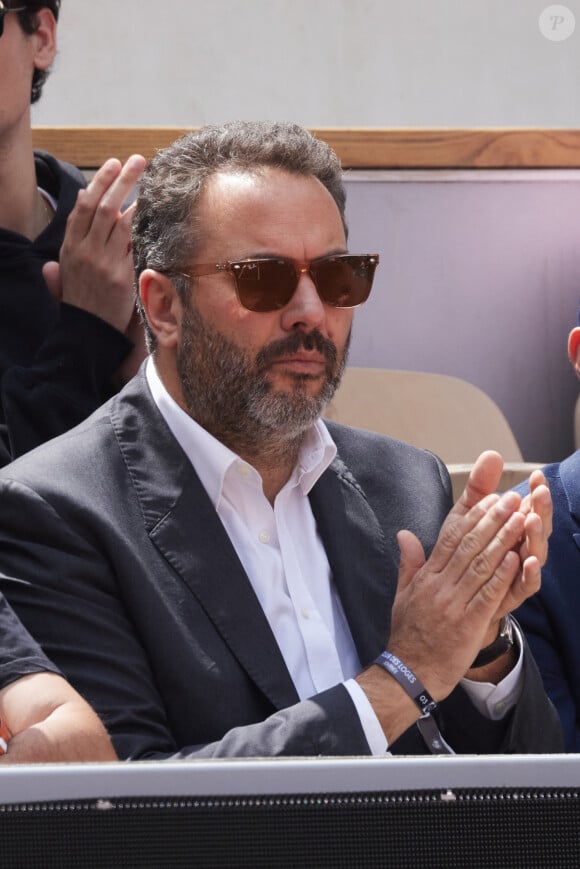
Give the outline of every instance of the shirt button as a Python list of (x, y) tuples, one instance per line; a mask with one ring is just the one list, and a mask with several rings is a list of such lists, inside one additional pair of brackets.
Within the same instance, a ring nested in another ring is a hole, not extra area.
[(304, 619), (308, 619), (310, 618), (310, 614), (308, 609), (304, 608), (301, 609), (301, 614)]
[(259, 533), (259, 541), (264, 544), (269, 543), (270, 539), (270, 534), (268, 531), (264, 530)]
[(250, 473), (250, 469), (248, 465), (240, 463), (238, 464), (237, 465), (237, 470), (241, 477), (248, 477)]
[(497, 715), (502, 715), (504, 711), (505, 707), (505, 701), (500, 701), (494, 705), (494, 713)]

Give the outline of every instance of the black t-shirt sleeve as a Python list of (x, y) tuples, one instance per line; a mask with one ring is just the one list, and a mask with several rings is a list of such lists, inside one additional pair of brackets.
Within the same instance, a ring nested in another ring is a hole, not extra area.
[(103, 320), (79, 308), (62, 303), (59, 321), (39, 349), (34, 360), (26, 367), (15, 366), (6, 371), (1, 381), (0, 394), (4, 423), (0, 427), (0, 466), (80, 423), (113, 394), (112, 379), (114, 373), (133, 347), (131, 341)]
[(33, 673), (50, 671), (58, 674), (59, 670), (50, 662), (41, 649), (19, 620), (3, 596), (0, 594), (0, 689), (12, 682), (22, 677)]

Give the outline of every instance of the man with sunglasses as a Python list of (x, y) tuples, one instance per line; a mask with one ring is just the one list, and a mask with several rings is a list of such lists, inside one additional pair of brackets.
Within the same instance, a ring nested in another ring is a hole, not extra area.
[(141, 335), (134, 308), (131, 255), (129, 251), (131, 212), (121, 213), (120, 207), (144, 167), (144, 158), (134, 156), (123, 168), (117, 160), (106, 162), (85, 191), (86, 182), (81, 172), (44, 152), (32, 152), (31, 107), (40, 97), (44, 83), (56, 53), (56, 32), (61, 0), (0, 0), (0, 465), (78, 423), (118, 389), (119, 381), (131, 375)]
[(514, 493), (494, 496), (502, 465), (498, 454), (484, 454), (476, 464), (462, 498), (453, 509), (446, 467), (433, 455), (380, 436), (321, 421), (321, 415), (338, 384), (346, 359), (354, 308), (368, 298), (379, 256), (347, 250), (341, 166), (330, 148), (296, 125), (240, 122), (191, 133), (154, 157), (142, 179), (133, 228), (133, 247), (142, 311), (152, 355), (133, 382), (81, 426), (6, 468), (0, 476), (0, 587), (61, 669), (104, 718), (120, 758), (137, 758), (447, 752), (548, 751), (561, 749), (560, 725), (509, 611), (538, 589), (551, 521), (551, 500), (542, 474), (537, 471), (525, 503)]

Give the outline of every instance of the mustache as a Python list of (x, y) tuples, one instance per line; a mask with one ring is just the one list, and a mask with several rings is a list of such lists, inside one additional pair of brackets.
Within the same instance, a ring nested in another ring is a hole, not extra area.
[(310, 333), (298, 332), (293, 333), (287, 337), (270, 343), (259, 351), (256, 357), (256, 363), (259, 370), (267, 367), (278, 358), (294, 353), (301, 349), (308, 351), (315, 350), (326, 359), (330, 366), (335, 367), (337, 360), (337, 350), (333, 342), (323, 336), (319, 330), (315, 329)]

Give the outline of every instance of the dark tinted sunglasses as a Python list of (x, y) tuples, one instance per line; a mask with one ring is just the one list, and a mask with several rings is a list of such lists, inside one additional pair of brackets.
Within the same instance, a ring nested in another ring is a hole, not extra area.
[(26, 7), (22, 7), (6, 8), (1, 0), (0, 1), (0, 38), (4, 31), (4, 20), (5, 16), (9, 13), (15, 13), (19, 12), (26, 11)]
[(375, 270), (379, 260), (378, 255), (362, 255), (340, 254), (323, 257), (301, 264), (282, 258), (254, 258), (241, 261), (197, 265), (190, 268), (188, 273), (180, 273), (187, 277), (205, 276), (227, 272), (233, 276), (238, 299), (242, 306), (253, 312), (270, 312), (283, 308), (291, 299), (297, 287), (301, 274), (308, 273), (322, 301), (333, 307), (350, 308), (363, 304), (370, 294)]

